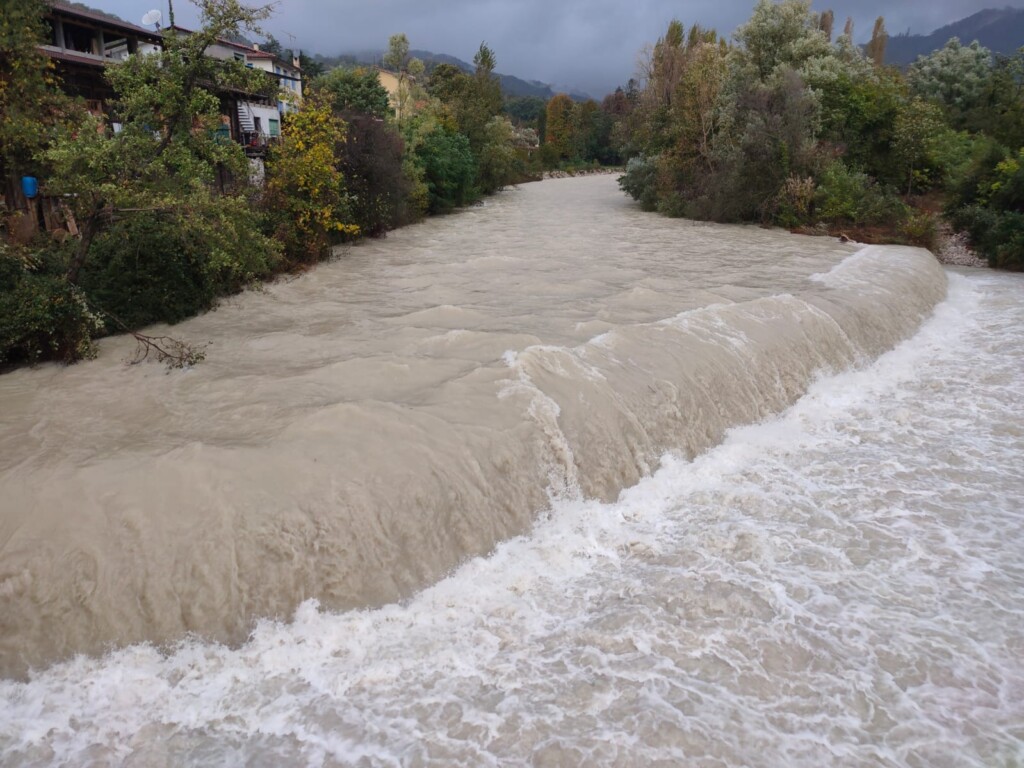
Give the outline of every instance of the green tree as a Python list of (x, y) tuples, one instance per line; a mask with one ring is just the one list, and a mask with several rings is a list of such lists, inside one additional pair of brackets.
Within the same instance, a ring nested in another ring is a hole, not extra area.
[(410, 56), (410, 47), (408, 38), (403, 32), (390, 36), (388, 43), (388, 49), (383, 58), (384, 65), (397, 74), (398, 82), (398, 91), (395, 97), (395, 107), (396, 117), (400, 132), (404, 121), (408, 114), (413, 93), (412, 80), (424, 72), (423, 62)]
[(374, 70), (365, 68), (350, 69), (339, 67), (314, 80), (309, 89), (328, 100), (333, 110), (340, 113), (354, 113), (368, 115), (382, 119), (393, 114), (387, 90), (381, 85), (378, 75)]
[(942, 131), (945, 125), (941, 112), (937, 106), (916, 97), (904, 106), (897, 118), (894, 129), (893, 151), (897, 166), (902, 173), (908, 195), (912, 194), (916, 183), (919, 188), (926, 188), (934, 182), (935, 170), (932, 154), (935, 141)]
[(740, 46), (734, 53), (734, 63), (743, 70), (742, 78), (747, 80), (751, 77), (765, 83), (780, 66), (787, 66), (799, 71), (809, 60), (829, 56), (832, 50), (816, 16), (811, 13), (809, 0), (786, 0), (776, 3), (771, 0), (758, 0), (751, 19), (736, 31), (735, 37)]
[(463, 134), (434, 122), (416, 143), (415, 152), (423, 170), (423, 179), (429, 195), (428, 209), (430, 213), (443, 213), (468, 203), (476, 196), (473, 184), (477, 174), (477, 166), (467, 138)]
[(59, 92), (50, 59), (38, 49), (46, 39), (43, 19), (45, 6), (42, 0), (20, 0), (5, 3), (0, 19), (0, 143), (0, 174), (18, 175), (36, 170), (37, 164), (35, 158), (47, 144), (56, 128), (74, 116), (73, 105)]
[(993, 60), (991, 51), (975, 41), (968, 46), (963, 46), (957, 38), (953, 38), (942, 48), (924, 57), (920, 57), (909, 68), (907, 78), (911, 91), (915, 96), (941, 104), (955, 128), (964, 127), (971, 112), (979, 107), (988, 91), (993, 73)]
[(480, 192), (490, 194), (506, 186), (522, 172), (522, 166), (515, 149), (515, 130), (510, 120), (502, 116), (493, 116), (485, 127), (485, 139), (478, 158), (478, 170), (477, 181)]
[[(214, 224), (232, 211), (249, 218), (245, 208), (234, 206), (229, 196), (217, 194), (214, 187), (224, 170), (236, 179), (247, 179), (248, 166), (240, 145), (220, 140), (214, 129), (220, 125), (218, 90), (229, 88), (246, 92), (272, 92), (274, 85), (263, 73), (247, 69), (238, 62), (222, 62), (203, 55), (215, 41), (245, 29), (258, 30), (258, 23), (270, 13), (266, 8), (249, 9), (235, 0), (202, 0), (200, 7), (204, 23), (199, 31), (188, 35), (167, 35), (160, 53), (133, 56), (106, 71), (118, 97), (117, 110), (123, 129), (111, 134), (95, 123), (75, 132), (65, 131), (44, 154), (53, 171), (48, 185), (53, 193), (68, 195), (81, 231), (81, 239), (68, 267), (67, 278), (76, 283), (94, 238), (118, 216), (151, 211), (176, 219), (183, 227), (205, 227), (211, 236), (217, 235)], [(244, 252), (226, 242), (210, 256), (225, 269), (235, 271), (240, 277), (264, 271), (275, 250), (268, 241), (255, 251)]]

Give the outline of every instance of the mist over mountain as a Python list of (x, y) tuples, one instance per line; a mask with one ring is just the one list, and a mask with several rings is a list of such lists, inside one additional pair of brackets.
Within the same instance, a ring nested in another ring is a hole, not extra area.
[(886, 63), (903, 66), (911, 63), (919, 56), (926, 55), (944, 46), (949, 39), (956, 37), (965, 45), (975, 40), (995, 53), (1012, 54), (1024, 44), (1024, 9), (1006, 7), (982, 10), (968, 17), (942, 27), (927, 35), (910, 35), (905, 33), (891, 36), (888, 43)]
[[(496, 72), (504, 95), (515, 97), (534, 97), (549, 99), (558, 92), (567, 92), (574, 100), (581, 101), (591, 98), (589, 94), (580, 92), (576, 89), (561, 89), (540, 81), (523, 79), (515, 76)], [(347, 64), (352, 65), (381, 65), (384, 53), (383, 49), (377, 49), (343, 53), (335, 57), (319, 56), (313, 57), (328, 67)], [(474, 70), (473, 65), (452, 55), (416, 49), (410, 51), (410, 55), (423, 61), (428, 72), (440, 64), (449, 64), (471, 74)]]

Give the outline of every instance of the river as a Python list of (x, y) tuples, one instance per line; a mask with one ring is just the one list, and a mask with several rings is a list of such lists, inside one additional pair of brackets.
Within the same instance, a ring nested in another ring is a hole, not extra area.
[(186, 372), (122, 364), (130, 342), (108, 339), (99, 360), (68, 368), (42, 367), (0, 377), (0, 669), (0, 755), (4, 764), (251, 765), (1010, 765), (1024, 758), (1024, 416), (1024, 281), (1018, 276), (941, 269), (923, 250), (855, 246), (754, 228), (699, 225), (642, 214), (602, 177), (545, 182), (505, 193), (470, 212), (401, 230), (300, 278), (239, 297), (173, 333), (209, 343), (209, 360)]

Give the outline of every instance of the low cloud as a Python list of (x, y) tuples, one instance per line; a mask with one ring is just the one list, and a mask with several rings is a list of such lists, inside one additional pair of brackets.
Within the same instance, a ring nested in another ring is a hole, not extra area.
[[(384, 48), (391, 33), (406, 32), (413, 47), (453, 55), (468, 61), (483, 40), (497, 53), (498, 71), (584, 91), (598, 97), (624, 83), (635, 73), (638, 52), (645, 44), (654, 42), (674, 17), (686, 24), (698, 23), (729, 34), (751, 14), (753, 0), (633, 0), (364, 0), (358, 3), (333, 0), (279, 0), (275, 14), (265, 27), (287, 47), (294, 45), (312, 53), (333, 54)], [(846, 0), (832, 3), (815, 2), (816, 9), (833, 8), (840, 28), (848, 15), (854, 19), (857, 39), (869, 37), (875, 17), (884, 15), (889, 33), (925, 33), (981, 10), (987, 4), (978, 0), (902, 0)], [(136, 23), (149, 8), (162, 6), (163, 0), (146, 5), (146, 0), (93, 0), (96, 6)], [(178, 0), (177, 21), (185, 25), (198, 23), (194, 7)], [(991, 6), (1003, 7), (1008, 0), (992, 0)], [(1024, 0), (1011, 0), (1013, 6), (1024, 7)]]

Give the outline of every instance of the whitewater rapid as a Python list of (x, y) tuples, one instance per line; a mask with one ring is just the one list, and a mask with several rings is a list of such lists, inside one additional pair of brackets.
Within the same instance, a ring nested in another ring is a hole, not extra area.
[(667, 454), (659, 470), (611, 503), (579, 500), (556, 503), (529, 535), (508, 542), (403, 604), (367, 611), (324, 613), (308, 601), (288, 624), (263, 622), (241, 649), (188, 641), (168, 656), (146, 645), (54, 666), (25, 683), (0, 682), (0, 747), (5, 765), (120, 763), (128, 765), (523, 765), (1010, 766), (1024, 757), (1024, 474), (1022, 470), (1024, 378), (1024, 279), (976, 274), (951, 276), (950, 296), (915, 336), (860, 370), (823, 378), (781, 417), (731, 431), (724, 443), (692, 461)]

